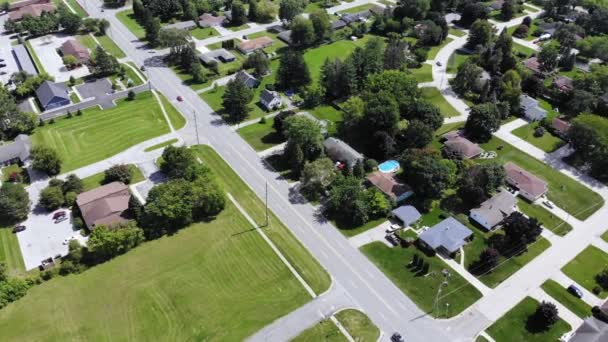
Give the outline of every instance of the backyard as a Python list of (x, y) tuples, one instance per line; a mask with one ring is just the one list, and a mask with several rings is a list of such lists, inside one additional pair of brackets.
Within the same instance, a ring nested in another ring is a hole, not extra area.
[(528, 317), (534, 314), (539, 304), (537, 301), (527, 296), (519, 303), (485, 331), (497, 342), (507, 342), (518, 341), (535, 342), (558, 341), (560, 337), (571, 329), (570, 325), (561, 319), (556, 323), (547, 331), (534, 333), (528, 331), (527, 326)]
[[(412, 246), (408, 248), (389, 248), (381, 242), (373, 242), (360, 248), (363, 253), (382, 271), (413, 301), (417, 304), (420, 309), (436, 317), (452, 317), (460, 313), (481, 297), (480, 292), (471, 285), (455, 271), (451, 271), (449, 285), (442, 288), (443, 295), (439, 296), (437, 307), (441, 308), (438, 312), (433, 311), (435, 300), (439, 287), (444, 280), (441, 271), (445, 269), (452, 270), (449, 266), (437, 257), (427, 257), (419, 250)], [(431, 276), (423, 276), (416, 272), (408, 269), (407, 265), (413, 258), (414, 254), (424, 256), (424, 260), (430, 264)], [(448, 303), (450, 311), (445, 311)]]
[[(47, 124), (42, 127), (38, 127), (32, 137), (33, 144), (49, 146), (55, 149), (63, 160), (62, 172), (70, 171), (110, 157), (134, 145), (155, 137), (169, 132), (169, 127), (155, 98), (150, 92), (139, 93), (134, 101), (118, 100), (118, 106), (110, 109), (102, 110), (98, 108), (91, 108), (84, 110), (82, 116), (58, 118), (54, 124)], [(165, 105), (167, 112), (175, 111), (174, 107)], [(180, 113), (174, 113), (170, 116), (176, 117)]]
[(608, 267), (608, 254), (594, 246), (589, 246), (579, 254), (571, 261), (567, 265), (562, 268), (562, 271), (570, 278), (591, 292), (596, 288), (600, 291), (596, 295), (600, 298), (604, 298), (608, 297), (608, 289), (601, 288), (597, 283), (595, 277), (598, 274)]

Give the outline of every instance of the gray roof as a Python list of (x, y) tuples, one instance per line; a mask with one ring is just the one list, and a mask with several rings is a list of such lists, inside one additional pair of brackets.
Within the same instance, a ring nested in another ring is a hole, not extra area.
[(280, 32), (277, 36), (277, 38), (283, 41), (289, 45), (293, 44), (292, 43), (291, 36), (291, 30), (285, 30), (287, 31)]
[(371, 17), (373, 13), (369, 10), (365, 10), (355, 13), (346, 13), (341, 16), (341, 18), (345, 23), (349, 24), (360, 20), (369, 18)]
[(589, 317), (584, 320), (582, 325), (575, 331), (569, 342), (601, 342), (608, 341), (608, 324), (605, 323), (593, 317)]
[(402, 206), (392, 210), (392, 214), (404, 223), (405, 226), (409, 226), (419, 220), (421, 216), (420, 212), (414, 207), (410, 205)]
[(283, 32), (287, 30), (283, 25), (273, 25), (268, 27), (267, 26), (267, 31), (270, 32), (275, 33), (279, 33)]
[(332, 29), (337, 30), (343, 28), (347, 26), (346, 22), (345, 22), (342, 20), (337, 20), (333, 22), (332, 23)]
[(244, 83), (247, 87), (252, 88), (256, 87), (258, 83), (258, 80), (253, 76), (246, 71), (242, 70), (236, 74), (235, 79), (240, 81)]
[(200, 59), (203, 63), (208, 64), (210, 64), (215, 61), (227, 62), (234, 61), (236, 58), (232, 53), (227, 50), (223, 48), (215, 50), (214, 50), (204, 53), (200, 55)]
[(188, 30), (193, 29), (197, 27), (197, 23), (192, 20), (187, 21), (179, 22), (173, 24), (167, 25), (162, 29), (179, 29)]
[(435, 250), (442, 247), (450, 254), (459, 250), (459, 248), (466, 244), (465, 240), (473, 234), (471, 230), (452, 217), (449, 217), (419, 235), (419, 239), (423, 241), (427, 245)]
[(539, 120), (547, 116), (547, 111), (539, 107), (539, 102), (535, 99), (525, 94), (520, 96), (521, 107), (524, 111), (527, 118), (533, 120)]
[(280, 97), (278, 93), (273, 91), (270, 91), (266, 89), (264, 89), (260, 95), (260, 100), (267, 103), (270, 103), (273, 99), (278, 98), (280, 99)]
[(0, 163), (4, 163), (16, 159), (23, 161), (27, 160), (30, 156), (31, 144), (31, 140), (29, 136), (23, 134), (16, 137), (14, 142), (4, 145), (0, 145)]
[(37, 75), (38, 72), (27, 50), (24, 45), (20, 44), (13, 47), (13, 53), (16, 59), (19, 69), (28, 73), (32, 75)]
[(504, 220), (504, 218), (508, 216), (515, 211), (516, 199), (512, 194), (506, 191), (502, 191), (484, 202), (477, 208), (471, 210), (471, 216), (474, 213), (484, 218), (492, 228)]
[(345, 142), (341, 140), (336, 138), (331, 137), (324, 140), (324, 146), (328, 155), (332, 160), (344, 162), (350, 167), (354, 166), (358, 160), (362, 160), (364, 159), (363, 155), (362, 155)]
[(44, 81), (39, 87), (36, 91), (37, 96), (39, 100), (43, 107), (46, 107), (53, 99), (53, 98), (57, 97), (70, 100), (67, 89), (65, 85), (61, 83), (57, 83), (49, 81)]

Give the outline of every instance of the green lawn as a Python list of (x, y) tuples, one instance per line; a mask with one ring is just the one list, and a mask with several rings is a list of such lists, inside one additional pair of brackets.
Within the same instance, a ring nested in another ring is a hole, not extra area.
[[(588, 290), (591, 291), (598, 285), (595, 280), (595, 276), (608, 266), (608, 255), (600, 249), (594, 246), (589, 246), (584, 250), (565, 266), (561, 270), (569, 277)], [(597, 297), (604, 298), (608, 297), (608, 290), (602, 290)]]
[(167, 146), (171, 145), (177, 142), (179, 140), (175, 138), (176, 139), (171, 139), (160, 143), (149, 147), (144, 150), (146, 152), (152, 151), (163, 148)]
[[(132, 86), (137, 86), (141, 85), (145, 83), (145, 75), (143, 81), (141, 77), (143, 74), (141, 72), (137, 72), (127, 66), (124, 67), (125, 73), (125, 78), (126, 79), (122, 80), (123, 84), (127, 87), (129, 78), (132, 82)], [(127, 64), (128, 63), (124, 63), (123, 65)]]
[[(417, 304), (420, 309), (436, 317), (452, 317), (458, 314), (475, 302), (482, 294), (456, 272), (452, 270), (448, 286), (442, 288), (442, 294), (439, 298), (439, 312), (432, 312), (438, 288), (445, 278), (441, 275), (441, 270), (446, 269), (451, 270), (449, 266), (437, 257), (423, 257), (430, 265), (430, 270), (434, 274), (425, 277), (419, 276), (406, 267), (415, 254), (423, 255), (424, 254), (414, 247), (406, 248), (390, 248), (380, 242), (374, 242), (360, 248), (362, 252), (400, 288), (409, 298)], [(447, 315), (445, 309), (449, 302), (449, 309)]]
[(83, 35), (79, 35), (75, 38), (79, 39), (77, 40), (92, 52), (94, 52), (97, 46), (100, 45), (110, 54), (120, 59), (126, 57), (124, 53), (115, 43), (111, 38), (106, 35), (93, 37), (91, 34), (87, 34)]
[(305, 330), (292, 340), (289, 342), (344, 342), (348, 341), (344, 335), (340, 331), (336, 325), (329, 319), (325, 319), (320, 322), (316, 324), (312, 327)]
[(243, 127), (237, 130), (237, 133), (257, 151), (262, 151), (281, 143), (286, 140), (278, 134), (273, 128), (274, 119), (267, 119), (265, 123), (257, 123)]
[(440, 45), (436, 46), (432, 46), (429, 50), (427, 58), (427, 60), (434, 60), (439, 51), (453, 40), (454, 39), (447, 37)]
[(424, 99), (438, 107), (441, 113), (445, 117), (452, 117), (460, 115), (453, 106), (449, 104), (438, 89), (434, 87), (425, 87), (420, 89)]
[(489, 342), (486, 338), (480, 335), (475, 339), (475, 342)]
[(537, 342), (558, 341), (560, 336), (571, 330), (571, 326), (561, 319), (556, 323), (547, 331), (540, 333), (531, 333), (526, 328), (526, 324), (528, 317), (534, 314), (539, 304), (537, 301), (529, 297), (527, 297), (519, 303), (491, 326), (486, 332), (497, 342), (517, 342), (521, 341), (532, 342)]
[(601, 235), (601, 237), (604, 241), (608, 242), (608, 231), (607, 231)]
[(197, 28), (191, 31), (190, 30), (192, 37), (193, 37), (199, 40), (201, 40), (218, 35), (218, 33), (214, 28), (210, 27), (205, 28), (197, 27)]
[(171, 123), (174, 129), (178, 130), (182, 128), (186, 125), (186, 120), (184, 116), (174, 107), (172, 103), (170, 103), (166, 97), (160, 93), (158, 93), (164, 108)]
[(249, 28), (249, 26), (246, 22), (245, 24), (238, 26), (226, 26), (226, 28), (234, 32), (240, 31), (245, 29)]
[(431, 82), (433, 81), (432, 70), (432, 66), (429, 64), (423, 63), (421, 67), (419, 68), (413, 68), (407, 69), (412, 75), (416, 80), (417, 82), (422, 83), (427, 82)]
[(375, 5), (371, 4), (363, 4), (365, 5), (356, 6), (339, 12), (340, 14), (345, 13), (349, 13), (351, 14), (356, 13), (370, 9)]
[(516, 53), (521, 53), (529, 57), (536, 54), (536, 51), (530, 48), (514, 42), (513, 45), (513, 52)]
[(12, 227), (0, 227), (0, 262), (6, 263), (9, 275), (15, 276), (25, 275), (25, 267), (21, 252), (16, 235), (12, 231)]
[(246, 219), (228, 202), (226, 209), (215, 219), (205, 223), (196, 223), (174, 235), (146, 243), (125, 255), (94, 267), (81, 274), (56, 278), (30, 289), (28, 295), (0, 311), (0, 329), (3, 341), (12, 341), (126, 340), (139, 341), (180, 341), (193, 340), (240, 341), (277, 319), (291, 312), (312, 299), (303, 287), (258, 233), (254, 232)]
[(145, 29), (138, 23), (133, 14), (133, 9), (129, 9), (116, 13), (116, 17), (138, 38), (142, 40), (145, 36)]
[(585, 302), (583, 300), (576, 297), (558, 283), (552, 280), (548, 280), (542, 285), (542, 289), (549, 295), (567, 308), (571, 311), (578, 316), (583, 319), (591, 315), (591, 307)]
[(39, 73), (44, 73), (46, 72), (40, 60), (32, 46), (30, 40), (25, 40), (24, 45), (28, 51), (35, 65), (35, 66)]
[(553, 214), (547, 210), (540, 204), (532, 204), (525, 200), (520, 198), (518, 201), (518, 207), (521, 212), (530, 217), (534, 217), (538, 219), (545, 228), (560, 236), (564, 236), (572, 230), (572, 226)]
[[(586, 219), (603, 205), (604, 201), (599, 195), (588, 188), (582, 185), (575, 180), (563, 174), (544, 163), (523, 152), (497, 137), (493, 137), (489, 142), (481, 145), (484, 150), (497, 152), (498, 157), (492, 161), (500, 163), (513, 162), (519, 166), (541, 178), (547, 182), (549, 187), (548, 198), (559, 207), (581, 220)], [(485, 162), (482, 159), (478, 162)], [(497, 148), (502, 145), (502, 149)]]
[(462, 64), (473, 55), (460, 52), (457, 50), (448, 58), (447, 73), (453, 74), (457, 72), (459, 66)]
[(304, 57), (309, 69), (313, 83), (318, 81), (320, 77), (322, 66), (326, 59), (331, 59), (339, 58), (343, 60), (350, 55), (355, 48), (363, 46), (372, 36), (367, 34), (366, 36), (356, 41), (346, 40), (340, 40), (333, 43), (324, 45), (308, 50), (304, 53)]
[[(76, 0), (65, 0), (70, 6), (79, 16), (83, 18), (88, 17), (88, 15), (86, 12), (79, 4)], [(59, 4), (63, 3), (63, 1), (61, 0), (53, 0), (54, 3)]]
[(542, 137), (535, 137), (534, 135), (535, 129), (541, 124), (538, 122), (534, 122), (523, 126), (516, 129), (511, 132), (513, 134), (528, 142), (542, 150), (548, 153), (552, 152), (563, 146), (566, 143), (560, 138), (551, 134), (551, 133), (546, 130)]
[(460, 37), (462, 37), (466, 35), (467, 34), (463, 31), (458, 29), (453, 28), (449, 28), (449, 29), (448, 33), (455, 36)]
[(58, 118), (54, 124), (48, 124), (42, 127), (38, 127), (32, 137), (33, 145), (44, 145), (54, 148), (59, 154), (63, 161), (62, 172), (70, 171), (110, 157), (134, 145), (155, 137), (169, 132), (169, 127), (153, 95), (149, 92), (139, 93), (134, 101), (118, 100), (118, 106), (110, 109), (102, 110), (98, 108), (91, 108), (83, 111), (83, 115), (70, 118)]
[(338, 222), (334, 220), (332, 222), (333, 225), (338, 228), (341, 233), (347, 237), (351, 237), (359, 234), (376, 227), (386, 221), (387, 221), (387, 217), (382, 217), (370, 221), (362, 225), (356, 227), (352, 227), (348, 225), (341, 222)]
[[(96, 188), (100, 186), (104, 185), (105, 172), (101, 172), (82, 179), (84, 188), (84, 191), (88, 191)], [(135, 184), (145, 180), (145, 178), (142, 173), (137, 166), (133, 164), (129, 164), (132, 174), (131, 184)]]
[[(532, 33), (535, 32), (538, 27), (535, 19), (532, 23), (532, 24), (528, 31), (528, 36), (524, 38), (523, 39), (527, 41), (532, 41), (535, 39), (537, 39), (537, 37), (533, 36)], [(512, 35), (515, 31), (517, 29), (518, 25), (516, 25), (507, 29), (507, 32)]]
[(343, 120), (343, 115), (342, 111), (331, 105), (320, 105), (308, 111), (315, 117), (320, 120), (326, 120), (328, 123), (328, 133), (331, 135), (336, 134), (338, 126)]
[[(268, 226), (264, 226), (264, 231), (316, 293), (321, 294), (329, 288), (331, 280), (328, 274), (274, 214), (270, 212)], [(231, 193), (257, 224), (262, 226), (266, 223), (264, 204), (249, 187), (210, 146), (202, 145), (195, 147), (196, 154), (201, 158), (202, 162), (214, 171), (220, 183), (227, 192)], [(235, 278), (234, 281), (242, 282), (243, 278)]]
[(380, 331), (366, 315), (358, 310), (351, 309), (347, 309), (341, 311), (335, 315), (338, 320), (355, 340), (361, 342), (376, 342), (380, 336)]

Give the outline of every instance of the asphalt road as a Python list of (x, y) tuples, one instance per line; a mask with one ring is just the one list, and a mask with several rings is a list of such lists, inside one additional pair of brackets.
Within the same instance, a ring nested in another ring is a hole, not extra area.
[[(217, 116), (213, 114), (213, 110), (192, 90), (183, 84), (177, 76), (160, 62), (160, 57), (150, 52), (114, 15), (112, 10), (100, 11), (101, 1), (87, 1), (86, 10), (94, 17), (106, 17), (111, 23), (109, 35), (137, 65), (146, 64), (148, 75), (157, 89), (170, 99), (174, 99), (180, 94), (185, 101), (174, 103), (189, 121), (186, 127), (178, 132), (187, 144), (197, 144), (195, 122), (198, 127), (200, 143), (210, 144), (249, 185), (261, 199), (264, 195), (266, 181), (269, 189), (269, 204), (274, 213), (291, 229), (294, 234), (331, 275), (334, 282), (338, 283), (352, 299), (376, 324), (385, 334), (385, 338), (395, 331), (400, 331), (408, 341), (432, 341), (473, 340), (473, 332), (459, 337), (444, 325), (439, 324), (424, 313), (358, 250), (350, 245), (347, 239), (336, 229), (328, 223), (323, 221), (313, 207), (293, 194), (287, 182), (280, 179), (278, 174), (268, 169), (262, 162), (255, 151), (237, 134)], [(84, 0), (80, 0), (84, 7)]]

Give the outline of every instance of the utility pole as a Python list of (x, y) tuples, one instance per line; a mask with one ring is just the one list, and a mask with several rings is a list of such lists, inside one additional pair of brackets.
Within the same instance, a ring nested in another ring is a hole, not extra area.
[(265, 226), (268, 227), (269, 223), (268, 203), (268, 184), (266, 180), (265, 187), (265, 210), (266, 222)]
[(200, 145), (200, 142), (198, 129), (197, 118), (196, 112), (197, 111), (193, 110), (193, 114), (195, 122), (195, 128), (197, 141), (197, 145)]

